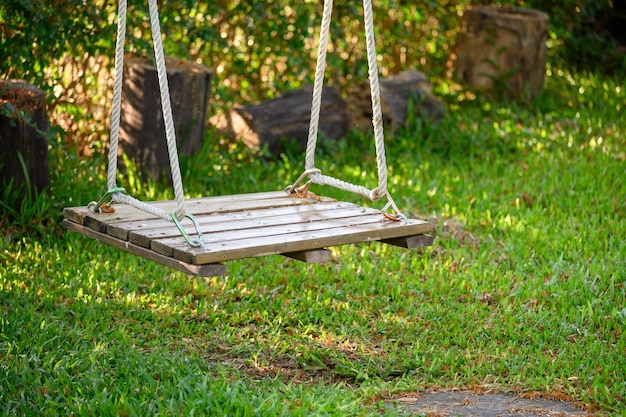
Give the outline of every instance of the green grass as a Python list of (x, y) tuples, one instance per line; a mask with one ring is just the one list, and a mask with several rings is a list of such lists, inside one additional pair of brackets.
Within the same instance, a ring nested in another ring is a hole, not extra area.
[[(389, 138), (390, 190), (402, 208), (413, 216), (430, 218), (438, 224), (435, 246), (415, 253), (373, 243), (336, 248), (334, 260), (326, 265), (304, 265), (277, 256), (231, 262), (227, 277), (195, 279), (58, 229), (61, 206), (83, 204), (98, 197), (104, 186), (102, 158), (81, 162), (59, 147), (52, 148), (53, 193), (38, 199), (33, 208), (3, 215), (4, 236), (0, 248), (0, 415), (211, 415), (215, 416), (292, 415), (403, 415), (403, 409), (386, 407), (383, 400), (432, 387), (487, 387), (513, 393), (536, 391), (593, 405), (606, 415), (626, 416), (626, 209), (626, 123), (623, 118), (625, 94), (621, 83), (586, 74), (567, 74), (551, 68), (543, 97), (530, 107), (498, 105), (464, 98), (461, 92), (447, 95), (451, 111), (438, 126), (415, 121), (404, 131)], [(217, 144), (207, 146), (203, 156), (181, 162), (190, 196), (280, 189), (294, 179), (301, 169), (301, 156), (266, 159), (236, 146), (224, 153)], [(373, 185), (375, 169), (369, 136), (355, 134), (338, 143), (322, 146), (318, 165), (336, 176)], [(154, 184), (142, 187), (132, 172), (119, 181), (144, 198), (169, 198), (171, 193)], [(361, 201), (333, 190), (313, 191)], [(34, 212), (39, 216), (43, 205), (48, 215), (31, 225)]]

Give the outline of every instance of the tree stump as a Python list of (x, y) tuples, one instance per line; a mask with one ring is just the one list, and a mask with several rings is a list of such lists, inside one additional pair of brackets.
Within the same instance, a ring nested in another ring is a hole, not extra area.
[[(379, 80), (381, 104), (384, 122), (385, 126), (389, 126), (393, 133), (401, 126), (405, 126), (411, 117), (426, 118), (437, 121), (442, 117), (445, 111), (445, 107), (443, 103), (432, 95), (432, 86), (424, 74), (414, 70), (409, 70)], [(364, 131), (373, 129), (372, 120), (373, 115), (369, 80), (363, 80), (353, 87), (348, 93), (347, 102), (351, 126)]]
[(548, 32), (548, 16), (540, 11), (511, 7), (481, 7), (468, 8), (464, 13), (460, 30), (451, 58), (454, 74), (469, 86), (480, 91), (489, 91), (490, 95), (529, 102), (540, 94), (544, 82), (546, 59), (546, 43)]
[(12, 182), (12, 187), (16, 190), (20, 190), (21, 197), (42, 191), (50, 182), (48, 159), (48, 141), (47, 132), (49, 128), (49, 121), (46, 108), (46, 97), (43, 91), (30, 84), (21, 81), (7, 80), (0, 80), (0, 182), (3, 188), (7, 186)]
[[(306, 87), (298, 90), (291, 91), (278, 98), (260, 103), (235, 107), (225, 114), (212, 118), (211, 122), (219, 132), (229, 137), (242, 140), (248, 147), (255, 148), (267, 145), (271, 153), (278, 154), (283, 151), (289, 142), (294, 142), (303, 150), (307, 143), (312, 103), (312, 87)], [(328, 86), (323, 88), (319, 125), (319, 131), (328, 139), (338, 139), (346, 135), (348, 127), (348, 121), (345, 102), (336, 88)]]
[[(120, 147), (139, 168), (144, 176), (157, 180), (164, 178), (171, 181), (171, 177), (158, 79), (156, 68), (147, 59), (138, 57), (125, 58), (120, 127)], [(203, 145), (211, 85), (212, 71), (205, 66), (171, 57), (165, 58), (175, 132), (179, 153), (189, 156), (196, 154)]]

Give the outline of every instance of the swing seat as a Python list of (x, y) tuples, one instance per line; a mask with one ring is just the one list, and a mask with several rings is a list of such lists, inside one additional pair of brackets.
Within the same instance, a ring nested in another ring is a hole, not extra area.
[[(196, 276), (217, 276), (226, 274), (228, 268), (220, 262), (267, 255), (280, 254), (306, 262), (323, 262), (331, 258), (327, 247), (373, 241), (378, 241), (408, 248), (432, 245), (433, 237), (427, 234), (434, 230), (434, 224), (419, 220), (397, 220), (379, 210), (315, 195), (308, 192), (300, 196), (286, 191), (277, 191), (193, 199), (186, 200), (186, 211), (196, 217), (204, 240), (205, 248), (189, 246), (174, 224), (126, 204), (114, 204), (112, 213), (95, 213), (87, 207), (64, 208), (63, 225), (68, 229), (106, 244)], [(151, 204), (167, 211), (174, 211), (176, 201), (159, 201)], [(193, 230), (192, 225), (182, 222), (189, 231)]]

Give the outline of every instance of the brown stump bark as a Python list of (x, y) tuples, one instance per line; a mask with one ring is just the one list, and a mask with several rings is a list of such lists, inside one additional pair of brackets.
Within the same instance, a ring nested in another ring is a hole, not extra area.
[(480, 91), (489, 90), (490, 94), (529, 102), (540, 94), (544, 82), (546, 59), (546, 43), (548, 31), (548, 16), (540, 11), (511, 7), (481, 7), (468, 8), (464, 14), (460, 30), (451, 59), (455, 75), (469, 86)]
[[(284, 150), (284, 145), (294, 140), (302, 150), (307, 144), (312, 102), (312, 87), (306, 87), (298, 90), (291, 91), (278, 98), (260, 103), (235, 107), (225, 114), (211, 118), (212, 124), (216, 127), (217, 131), (233, 139), (242, 140), (248, 147), (255, 148), (267, 145), (271, 153), (278, 154)], [(319, 131), (326, 139), (337, 139), (346, 135), (347, 131), (348, 121), (345, 102), (336, 88), (332, 87), (323, 87), (319, 126)]]
[[(47, 113), (45, 93), (31, 84), (19, 81), (7, 80), (0, 80), (0, 183), (3, 188), (12, 183), (12, 187), (17, 190), (21, 189), (22, 197), (33, 192), (37, 193), (42, 191), (50, 182), (48, 159), (48, 141), (47, 132), (49, 128), (49, 121)], [(20, 160), (20, 155), (23, 160), (24, 166)], [(30, 190), (26, 188), (30, 184)]]
[[(120, 147), (140, 169), (144, 175), (156, 180), (164, 178), (171, 181), (169, 161), (158, 79), (156, 68), (145, 58), (132, 57), (125, 60), (120, 127)], [(189, 156), (196, 154), (201, 148), (204, 140), (212, 73), (210, 69), (201, 65), (171, 57), (165, 57), (175, 131), (179, 153)]]
[[(405, 126), (411, 117), (426, 118), (437, 121), (442, 117), (445, 111), (445, 105), (431, 94), (432, 87), (426, 76), (421, 72), (410, 70), (379, 80), (381, 104), (384, 122), (385, 126), (389, 126), (393, 133), (401, 126)], [(364, 131), (373, 129), (372, 123), (373, 111), (372, 113), (371, 94), (369, 80), (363, 80), (350, 90), (347, 97), (348, 111), (350, 118), (350, 126)]]

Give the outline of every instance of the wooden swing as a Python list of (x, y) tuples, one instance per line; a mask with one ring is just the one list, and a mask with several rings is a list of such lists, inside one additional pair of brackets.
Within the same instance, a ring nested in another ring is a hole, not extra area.
[[(127, 0), (120, 0), (118, 10), (118, 29), (116, 45), (114, 93), (107, 182), (108, 190), (100, 200), (83, 207), (65, 208), (63, 224), (66, 228), (109, 245), (196, 276), (216, 276), (226, 274), (227, 268), (221, 262), (251, 257), (280, 254), (306, 262), (325, 262), (331, 257), (326, 247), (372, 241), (379, 241), (410, 249), (433, 244), (433, 224), (424, 221), (409, 219), (402, 215), (387, 190), (387, 174), (375, 48), (371, 0), (364, 0), (364, 9), (369, 73), (372, 95), (373, 120), (378, 168), (378, 186), (372, 190), (325, 175), (315, 167), (315, 153), (329, 29), (333, 0), (325, 0), (313, 93), (311, 117), (304, 172), (294, 183), (282, 191), (222, 196), (185, 200), (178, 159), (156, 0), (149, 0), (150, 18), (175, 200), (146, 203), (126, 194), (124, 189), (117, 186), (117, 152), (120, 115)], [(315, 195), (307, 190), (311, 183), (334, 187), (362, 195), (374, 201), (386, 198), (387, 204), (380, 210)], [(189, 220), (195, 230), (189, 234), (181, 222)]]

